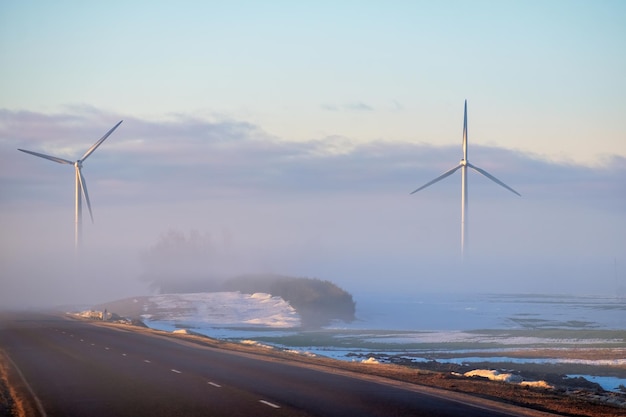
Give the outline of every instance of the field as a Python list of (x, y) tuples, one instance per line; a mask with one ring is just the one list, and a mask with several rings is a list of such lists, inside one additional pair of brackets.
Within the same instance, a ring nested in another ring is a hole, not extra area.
[[(570, 346), (564, 347), (554, 340), (542, 347), (526, 345), (498, 345), (491, 339), (487, 347), (478, 340), (464, 342), (455, 340), (449, 345), (431, 340), (426, 343), (392, 344), (393, 348), (380, 340), (398, 336), (411, 337), (413, 332), (322, 330), (317, 331), (271, 330), (264, 331), (257, 328), (214, 328), (222, 337), (218, 340), (185, 331), (168, 334), (223, 348), (247, 351), (301, 362), (312, 365), (340, 369), (466, 393), (535, 409), (573, 416), (615, 417), (624, 415), (626, 408), (626, 392), (620, 389), (606, 390), (592, 380), (591, 375), (601, 375), (605, 378), (623, 377), (626, 372), (626, 340), (613, 340), (603, 344), (597, 337), (624, 335), (619, 332), (591, 331), (577, 334), (575, 330), (549, 333), (553, 335), (567, 336)], [(497, 370), (519, 376), (515, 382), (496, 381), (483, 377), (466, 377), (464, 373), (478, 369)], [(508, 333), (499, 331), (476, 331), (468, 334), (505, 338)], [(588, 344), (584, 347), (574, 347), (574, 340), (583, 340)], [(523, 333), (526, 342), (532, 341), (525, 332), (515, 335), (519, 343)], [(541, 339), (546, 334), (539, 330), (532, 337)], [(521, 382), (542, 381), (546, 384), (526, 384)], [(586, 377), (571, 376), (579, 373)], [(369, 343), (369, 349), (362, 347)]]
[[(157, 318), (151, 306), (144, 313), (145, 323), (152, 328), (168, 331), (186, 329), (212, 338), (235, 342), (248, 341), (284, 350), (353, 362), (367, 360), (426, 369), (444, 369), (459, 372), (480, 368), (510, 370), (527, 380), (549, 379), (551, 384), (567, 385), (573, 381), (580, 384), (585, 379), (605, 390), (619, 392), (626, 383), (626, 306), (621, 299), (601, 297), (531, 295), (454, 295), (441, 294), (416, 297), (360, 297), (357, 306), (358, 319), (351, 323), (337, 322), (323, 328), (308, 329), (293, 324), (288, 327), (245, 324), (251, 322), (240, 307), (234, 319), (224, 320), (224, 313), (232, 309), (232, 297), (216, 305), (230, 305), (228, 309), (218, 309), (210, 315), (204, 305), (181, 306), (169, 303)], [(275, 304), (263, 304), (252, 309), (256, 315), (278, 318), (285, 312), (268, 308)], [(210, 302), (215, 305), (214, 293)]]
[[(208, 338), (233, 346), (256, 348), (267, 354), (287, 355), (298, 360), (321, 362), (420, 384), (461, 391), (571, 415), (623, 415), (626, 403), (626, 305), (622, 299), (602, 297), (528, 295), (488, 295), (434, 295), (422, 296), (357, 298), (357, 320), (350, 323), (337, 322), (328, 327), (312, 329), (293, 325), (289, 327), (254, 325), (244, 313), (236, 313), (237, 320), (224, 320), (224, 313), (232, 307), (209, 314), (203, 305), (191, 305), (184, 308), (168, 306), (157, 318), (150, 309), (142, 308), (144, 322), (151, 328), (171, 333), (175, 331)], [(255, 313), (275, 319), (285, 313), (265, 307), (254, 308)]]

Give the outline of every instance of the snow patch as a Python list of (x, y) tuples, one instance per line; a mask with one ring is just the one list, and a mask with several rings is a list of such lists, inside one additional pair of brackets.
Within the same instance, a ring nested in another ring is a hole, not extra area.
[(493, 335), (476, 332), (454, 331), (417, 331), (413, 333), (399, 333), (395, 334), (391, 332), (383, 335), (372, 335), (367, 341), (387, 343), (395, 343), (399, 344), (406, 343), (472, 343), (497, 344), (507, 346), (570, 345), (581, 345), (607, 343), (622, 343), (622, 339), (566, 339), (524, 336), (514, 336), (505, 333)]
[(526, 386), (537, 388), (550, 389), (554, 389), (554, 386), (553, 386), (545, 381), (542, 380), (538, 381), (522, 381), (519, 385)]
[(548, 389), (553, 389), (554, 387), (545, 381), (525, 381), (521, 376), (509, 373), (502, 373), (496, 370), (477, 369), (472, 371), (467, 372), (462, 376), (469, 377), (482, 377), (494, 381), (518, 384), (523, 386)]
[(259, 342), (251, 340), (242, 340), (240, 343), (242, 344), (254, 346), (261, 347), (269, 349), (273, 349), (273, 347), (268, 345), (263, 344)]
[(78, 316), (84, 318), (95, 320), (102, 320), (103, 318), (103, 312), (101, 311), (97, 311), (89, 310), (87, 311), (83, 311), (76, 314)]
[(151, 321), (158, 326), (157, 322), (166, 322), (181, 327), (192, 328), (200, 328), (210, 326), (251, 326), (281, 328), (290, 328), (300, 326), (301, 320), (295, 309), (287, 302), (280, 297), (265, 293), (243, 294), (236, 292), (216, 292), (208, 293), (167, 294), (145, 297), (142, 318), (147, 321), (148, 326), (153, 327)]
[(380, 364), (380, 362), (373, 357), (369, 357), (368, 359), (365, 359), (361, 361), (361, 363), (368, 364)]
[(469, 377), (481, 377), (489, 379), (489, 380), (506, 382), (513, 383), (517, 383), (522, 382), (522, 378), (518, 375), (507, 373), (501, 373), (496, 370), (477, 369), (465, 373), (464, 376)]
[(314, 353), (307, 351), (303, 351), (291, 349), (286, 349), (285, 352), (296, 354), (309, 357), (316, 357), (319, 356)]

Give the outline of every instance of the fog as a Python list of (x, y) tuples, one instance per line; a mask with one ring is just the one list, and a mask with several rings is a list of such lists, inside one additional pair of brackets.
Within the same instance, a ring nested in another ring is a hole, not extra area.
[[(189, 255), (188, 261), (163, 256), (157, 269), (169, 268), (173, 279), (196, 274), (210, 279), (248, 273), (272, 273), (328, 279), (357, 296), (382, 293), (415, 294), (442, 291), (509, 292), (626, 295), (626, 160), (621, 156), (605, 155), (600, 163), (592, 166), (568, 163), (510, 149), (472, 145), (470, 134), (469, 160), (523, 194), (518, 197), (473, 171), (469, 172), (469, 239), (465, 263), (460, 256), (460, 175), (454, 175), (412, 196), (410, 192), (458, 163), (461, 156), (460, 126), (458, 146), (433, 147), (425, 136), (410, 142), (389, 141), (361, 142), (348, 137), (328, 136), (301, 143), (278, 137), (245, 120), (172, 116), (160, 119), (139, 119), (88, 108), (72, 108), (65, 113), (49, 114), (0, 110), (0, 307), (30, 307), (66, 304), (89, 304), (154, 292), (146, 276), (156, 268), (145, 257), (169, 233), (200, 236), (207, 251)], [(83, 217), (84, 244), (78, 259), (74, 256), (74, 168), (17, 152), (21, 148), (75, 160), (121, 118), (125, 121), (86, 161), (83, 168), (96, 221), (92, 225), (85, 206)]]

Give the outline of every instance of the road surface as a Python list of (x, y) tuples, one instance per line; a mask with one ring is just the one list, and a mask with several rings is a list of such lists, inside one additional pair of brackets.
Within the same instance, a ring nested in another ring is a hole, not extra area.
[(441, 392), (432, 396), (416, 386), (340, 372), (326, 371), (283, 360), (204, 346), (175, 338), (93, 324), (60, 316), (35, 313), (2, 313), (0, 317), (0, 346), (34, 395), (41, 414), (51, 417), (86, 416), (92, 417), (157, 416), (342, 416), (476, 416), (487, 417), (537, 414), (529, 410), (501, 407), (457, 394)]

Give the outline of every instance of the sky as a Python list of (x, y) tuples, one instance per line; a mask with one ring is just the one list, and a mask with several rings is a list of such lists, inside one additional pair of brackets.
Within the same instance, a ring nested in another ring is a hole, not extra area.
[[(204, 259), (211, 275), (268, 272), (329, 279), (352, 293), (448, 291), (470, 291), (620, 294), (626, 292), (626, 128), (623, 122), (626, 104), (626, 4), (619, 1), (553, 1), (541, 2), (306, 1), (108, 2), (103, 3), (26, 1), (0, 3), (0, 228), (0, 306), (107, 301), (116, 297), (147, 293), (141, 258), (167, 231), (199, 232), (211, 242), (211, 254)], [(474, 172), (469, 172), (469, 243), (465, 263), (460, 260), (460, 173), (413, 195), (408, 194), (460, 161), (464, 99), (468, 102), (469, 160), (520, 192), (521, 198)], [(75, 160), (121, 119), (125, 121), (86, 161), (83, 168), (94, 212), (94, 224), (84, 212), (84, 245), (80, 261), (73, 259), (74, 178), (72, 168), (16, 151), (21, 148)]]

